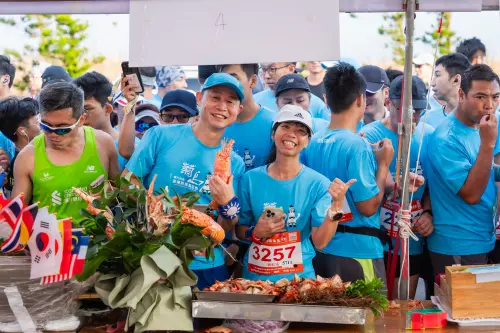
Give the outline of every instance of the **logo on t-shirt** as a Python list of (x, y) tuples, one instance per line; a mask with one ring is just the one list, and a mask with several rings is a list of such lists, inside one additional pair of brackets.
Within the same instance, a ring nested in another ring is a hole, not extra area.
[(40, 181), (48, 181), (54, 178), (54, 176), (51, 176), (49, 172), (43, 172)]
[(96, 169), (97, 168), (93, 165), (88, 165), (85, 171), (85, 173), (93, 173), (97, 172)]
[(62, 203), (61, 197), (60, 193), (56, 190), (52, 193), (51, 198), (52, 196), (52, 201), (53, 205), (61, 205)]

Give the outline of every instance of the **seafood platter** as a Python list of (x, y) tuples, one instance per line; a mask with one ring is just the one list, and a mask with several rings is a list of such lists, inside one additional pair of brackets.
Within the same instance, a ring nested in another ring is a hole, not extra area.
[(336, 324), (354, 324), (363, 325), (371, 309), (376, 315), (382, 312), (388, 304), (387, 299), (379, 293), (377, 281), (371, 282), (358, 281), (352, 285), (350, 282), (344, 283), (339, 276), (328, 278), (318, 277), (314, 279), (300, 278), (296, 276), (293, 280), (283, 279), (274, 283), (267, 281), (253, 281), (242, 279), (234, 279), (218, 282), (202, 291), (193, 291), (192, 314), (194, 318), (231, 319), (247, 320), (327, 323)]

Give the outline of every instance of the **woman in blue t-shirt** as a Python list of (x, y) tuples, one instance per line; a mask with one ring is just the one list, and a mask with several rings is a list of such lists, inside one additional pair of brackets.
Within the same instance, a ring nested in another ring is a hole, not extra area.
[(315, 252), (311, 239), (315, 246), (324, 247), (332, 238), (343, 213), (341, 209), (344, 195), (351, 183), (345, 184), (336, 179), (331, 185), (327, 178), (300, 163), (299, 159), (301, 151), (309, 144), (312, 133), (312, 119), (309, 113), (298, 106), (285, 105), (278, 114), (272, 128), (273, 148), (267, 165), (249, 171), (242, 177), (239, 197), (241, 205), (241, 211), (236, 231), (239, 238), (251, 242), (249, 249), (243, 260), (243, 277), (252, 280), (269, 280), (275, 282), (282, 278), (292, 279), (294, 274), (307, 278), (316, 278), (312, 262)]

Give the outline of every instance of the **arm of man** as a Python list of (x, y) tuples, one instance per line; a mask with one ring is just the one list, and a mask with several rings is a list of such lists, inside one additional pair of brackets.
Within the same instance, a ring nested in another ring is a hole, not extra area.
[(14, 185), (12, 194), (12, 198), (22, 193), (24, 194), (24, 202), (26, 205), (30, 202), (32, 197), (33, 183), (32, 179), (33, 175), (35, 159), (34, 156), (34, 147), (30, 144), (23, 149), (18, 155), (13, 166), (14, 170)]
[(134, 152), (135, 148), (135, 113), (132, 111), (126, 114), (125, 114), (121, 124), (121, 127), (119, 135), (118, 144), (119, 154), (124, 158), (128, 160)]
[(111, 136), (104, 132), (99, 130), (95, 130), (96, 139), (97, 143), (99, 156), (102, 164), (105, 167), (108, 174), (108, 179), (112, 180), (116, 180), (120, 173), (120, 167), (118, 163), (118, 154), (113, 140)]
[(465, 181), (458, 192), (458, 193), (463, 200), (469, 204), (478, 204), (488, 184), (490, 176), (493, 159), (493, 155), (496, 143), (498, 131), (498, 121), (496, 116), (491, 116), (487, 115), (481, 119), (479, 127), (479, 133), (481, 140), (479, 151), (475, 161), (470, 170)]
[(0, 168), (1, 168), (5, 171), (7, 171), (9, 167), (10, 161), (8, 154), (1, 148), (0, 149)]
[[(377, 211), (383, 199), (389, 170), (389, 166), (392, 160), (394, 152), (390, 139), (385, 139), (376, 144), (375, 156), (377, 161), (378, 167), (373, 160), (373, 156), (366, 152), (357, 155), (354, 159), (355, 163), (351, 163), (349, 167), (349, 178), (358, 180), (358, 182), (352, 185), (352, 192), (356, 207), (361, 214), (368, 217), (374, 215)], [(362, 160), (357, 161), (358, 158)]]

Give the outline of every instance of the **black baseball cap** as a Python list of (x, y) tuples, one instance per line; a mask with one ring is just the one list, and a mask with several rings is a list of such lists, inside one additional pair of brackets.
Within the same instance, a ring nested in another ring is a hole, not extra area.
[(169, 92), (163, 97), (161, 105), (160, 112), (166, 108), (174, 106), (179, 107), (183, 109), (188, 112), (192, 116), (198, 115), (197, 103), (195, 95), (187, 90), (177, 89), (179, 90), (174, 90)]
[(53, 65), (55, 66), (50, 66), (46, 68), (42, 75), (42, 88), (48, 84), (50, 83), (63, 81), (66, 82), (71, 82), (72, 80), (68, 73), (63, 67)]
[(385, 86), (383, 85), (389, 86), (390, 82), (388, 77), (385, 71), (381, 68), (376, 66), (371, 65), (367, 65), (359, 68), (358, 70), (364, 77), (367, 84), (366, 91), (372, 94), (376, 93)]
[[(427, 99), (426, 86), (424, 82), (417, 76), (412, 76), (412, 103), (413, 109), (425, 109), (427, 106)], [(401, 96), (403, 88), (403, 75), (400, 75), (393, 80), (390, 85), (389, 92), (389, 98), (392, 100), (401, 100)]]
[(275, 86), (275, 96), (278, 97), (282, 93), (289, 90), (296, 89), (305, 91), (310, 92), (310, 88), (305, 78), (298, 74), (287, 74), (279, 79)]

